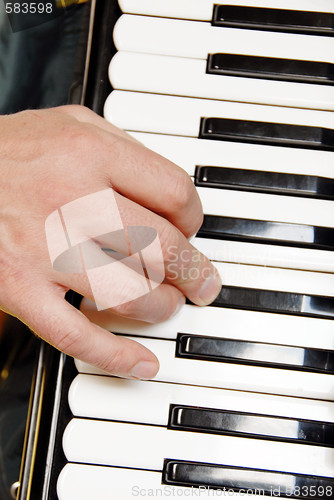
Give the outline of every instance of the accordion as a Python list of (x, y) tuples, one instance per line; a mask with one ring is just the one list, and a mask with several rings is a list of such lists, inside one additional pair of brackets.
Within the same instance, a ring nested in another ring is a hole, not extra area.
[(214, 303), (203, 309), (188, 303), (176, 316), (161, 324), (149, 325), (106, 314), (97, 315), (85, 298), (80, 309), (92, 320), (118, 334), (131, 337), (152, 350), (160, 360), (161, 369), (153, 381), (125, 380), (113, 377), (42, 344), (34, 380), (18, 499), (91, 500), (97, 498), (129, 500), (133, 497), (202, 496), (272, 496), (325, 499), (334, 497), (334, 256), (334, 67), (334, 6), (332, 0), (233, 0), (220, 5), (208, 0), (124, 0), (92, 2), (84, 79), (73, 90), (73, 97), (128, 132), (146, 146), (183, 167), (193, 179), (203, 204), (204, 222), (192, 244), (212, 259), (224, 278), (224, 287)]

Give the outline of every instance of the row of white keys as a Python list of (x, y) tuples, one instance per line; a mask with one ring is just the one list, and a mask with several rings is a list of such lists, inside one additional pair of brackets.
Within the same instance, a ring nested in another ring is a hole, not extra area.
[[(137, 132), (129, 132), (132, 136), (147, 147), (180, 166), (191, 176), (195, 176), (195, 167), (201, 165), (264, 171), (293, 174), (334, 178), (334, 152), (265, 145), (239, 143), (224, 141), (219, 141), (153, 133)], [(258, 117), (255, 106), (253, 116)]]
[(313, 475), (333, 477), (334, 449), (308, 445), (251, 439), (218, 435), (171, 430), (163, 427), (114, 422), (75, 418), (70, 421), (65, 430), (63, 438), (63, 450), (68, 461), (82, 463), (140, 468), (152, 470), (162, 470), (164, 458), (174, 458), (178, 460), (185, 460), (277, 471), (292, 472)]
[[(140, 471), (99, 467), (93, 467), (71, 464), (66, 466), (61, 475), (58, 484), (58, 493), (60, 500), (73, 500), (77, 498), (81, 500), (90, 499), (96, 496), (116, 498), (120, 500), (132, 498), (134, 494), (133, 485), (137, 485), (136, 493), (139, 486), (146, 489), (154, 487), (161, 488), (161, 473), (154, 472)], [(90, 446), (94, 446), (94, 441), (101, 442), (106, 440), (105, 431), (98, 430), (93, 421), (93, 427), (86, 428), (86, 424), (82, 429), (76, 429), (76, 421), (68, 431), (64, 438), (65, 450), (67, 445), (66, 440), (69, 435), (70, 439), (67, 450), (70, 449), (68, 457), (75, 460), (76, 448), (73, 456), (72, 452), (78, 443), (75, 438), (86, 442), (85, 450), (86, 454), (82, 450), (77, 451), (80, 457), (80, 461), (85, 460), (85, 458), (94, 456), (94, 449), (90, 455)], [(125, 442), (130, 443), (126, 451), (131, 454), (132, 452), (132, 446), (139, 448), (139, 453), (134, 457), (135, 467), (141, 466), (143, 462), (138, 455), (143, 454), (143, 447), (139, 444), (136, 436), (142, 432), (142, 428), (135, 427), (132, 440), (128, 432), (122, 436), (119, 435), (119, 430), (114, 427), (108, 437), (103, 450), (97, 452), (98, 455), (105, 454), (107, 449), (113, 449), (109, 454), (109, 458), (113, 453), (118, 462), (122, 459), (122, 450)], [(318, 413), (323, 409), (325, 415), (331, 413), (331, 408), (328, 403), (318, 402), (314, 405), (314, 409), (310, 408), (311, 415)], [(313, 452), (312, 456), (305, 457), (312, 462), (317, 460), (322, 465), (322, 461), (327, 463), (333, 461), (331, 457), (319, 454)], [(147, 440), (151, 441), (157, 438), (146, 435), (142, 437), (145, 448), (147, 445)], [(103, 377), (91, 377), (95, 380), (98, 378), (100, 383), (98, 385), (102, 390), (102, 385), (108, 387), (101, 382)], [(107, 381), (116, 381), (121, 384), (128, 382), (116, 379), (112, 379), (108, 377)], [(286, 410), (288, 413), (289, 398), (276, 398), (286, 400)], [(152, 382), (153, 383), (146, 383), (156, 386), (166, 386), (171, 384), (160, 384)], [(129, 406), (129, 402), (123, 399), (124, 405), (124, 411)], [(319, 466), (318, 474), (328, 474), (327, 469), (321, 471)], [(299, 405), (295, 403), (294, 407), (298, 413)], [(145, 383), (140, 383), (143, 388), (142, 396), (144, 396), (144, 389)], [(191, 389), (198, 390), (203, 389), (198, 387), (190, 387)], [(294, 456), (296, 462), (300, 460), (300, 456)], [(119, 393), (120, 398), (125, 396), (124, 392)], [(135, 389), (135, 385), (134, 388), (133, 396), (138, 395)], [(172, 388), (182, 387), (172, 384)], [(210, 446), (207, 441), (202, 446)], [(79, 375), (78, 380), (82, 377), (88, 377), (84, 375)], [(304, 399), (298, 399), (297, 402), (304, 402)], [(315, 320), (322, 321), (327, 325), (327, 320)], [(255, 453), (250, 450), (248, 454), (252, 455)], [(219, 390), (212, 389), (206, 389), (215, 392)], [(262, 397), (254, 394), (250, 396), (256, 396), (260, 399)], [(266, 398), (275, 398), (272, 396), (263, 396)], [(90, 435), (86, 441), (86, 432)], [(290, 453), (290, 450), (285, 449), (285, 453)], [(94, 434), (96, 429), (95, 439), (90, 433)], [(252, 456), (252, 465), (254, 468), (254, 460)], [(89, 391), (87, 385), (84, 391)], [(115, 408), (118, 404), (115, 400)], [(197, 437), (196, 435), (193, 441), (196, 441)], [(256, 453), (260, 449), (256, 447)], [(180, 491), (184, 488), (176, 488)], [(206, 493), (200, 495), (206, 497)], [(189, 405), (191, 399), (188, 397)], [(181, 442), (180, 447), (184, 448)], [(282, 453), (282, 463), (283, 461), (283, 450)], [(260, 453), (263, 452), (261, 446)], [(230, 394), (233, 401), (232, 395), (234, 392)], [(268, 464), (264, 465), (267, 469)], [(105, 395), (108, 398), (112, 396)], [(244, 448), (242, 448), (242, 453), (244, 452)], [(298, 319), (306, 319), (304, 318), (295, 318)], [(96, 391), (100, 390), (96, 387)], [(143, 401), (139, 404), (143, 405)], [(303, 471), (305, 474), (305, 466)], [(162, 441), (162, 448), (164, 446)], [(241, 448), (239, 452), (241, 455)], [(160, 462), (160, 469), (162, 464)], [(191, 306), (187, 306), (192, 309)], [(143, 432), (145, 433), (145, 427)]]
[(190, 386), (150, 381), (127, 380), (114, 377), (104, 377), (85, 374), (78, 374), (70, 386), (68, 398), (70, 408), (74, 416), (96, 419), (114, 420), (167, 426), (169, 417), (170, 405), (186, 405), (194, 407), (208, 408), (275, 416), (334, 423), (334, 403), (282, 396), (251, 393), (204, 387)]
[(117, 50), (193, 58), (207, 59), (208, 54), (227, 53), (310, 61), (334, 62), (334, 41), (332, 37), (264, 31), (210, 26), (208, 22), (203, 22), (124, 14), (117, 20), (113, 33), (113, 38)]
[[(313, 226), (334, 227), (334, 201), (312, 199), (279, 195), (267, 194), (233, 190), (223, 190), (212, 188), (198, 187), (197, 190), (201, 200), (204, 214), (231, 217), (289, 223), (296, 224), (304, 224)], [(291, 228), (291, 239), (293, 239), (295, 229)], [(314, 230), (310, 228), (311, 237)]]
[[(139, 3), (138, 0), (118, 0), (121, 8), (124, 13), (148, 15), (175, 18), (211, 21), (212, 19), (213, 6), (218, 3), (216, 0), (170, 0), (167, 2), (164, 0), (141, 0)], [(304, 11), (312, 11), (333, 13), (334, 9), (332, 0), (229, 0), (228, 5), (244, 6), (295, 10)]]
[(230, 142), (226, 141), (214, 141), (206, 139), (139, 132), (129, 132), (132, 136), (149, 148), (177, 164), (187, 172), (190, 176), (194, 177), (196, 166), (224, 167), (224, 169), (237, 168), (250, 171), (259, 171), (322, 177), (323, 182), (331, 182), (334, 176), (333, 164), (334, 160), (334, 153), (329, 151), (303, 149), (274, 146)]
[(308, 272), (286, 269), (267, 268), (264, 266), (256, 266), (240, 264), (233, 264), (221, 262), (216, 262), (215, 266), (221, 277), (223, 285), (241, 287), (296, 293), (334, 297), (334, 282), (333, 275), (329, 273)]
[[(158, 423), (160, 418), (166, 419), (166, 406), (171, 399), (168, 390), (172, 391), (174, 398), (178, 395), (184, 404), (189, 401), (190, 404), (201, 405), (206, 405), (214, 407), (218, 404), (220, 404), (219, 397), (214, 389), (207, 389), (200, 387), (191, 387), (181, 388), (183, 386), (140, 382), (138, 386), (136, 381), (127, 381), (111, 378), (81, 376), (81, 381), (79, 376), (74, 383), (70, 393), (70, 400), (74, 405), (78, 404), (82, 404), (87, 408), (76, 410), (71, 406), (75, 413), (79, 412), (85, 416), (92, 416), (84, 413), (88, 410), (86, 401), (89, 400), (89, 406), (94, 408), (93, 412), (95, 418), (117, 418), (122, 419), (126, 415), (125, 419), (137, 421), (147, 420), (147, 412), (154, 412), (154, 421), (158, 411)], [(261, 407), (261, 398), (263, 402), (262, 407), (268, 412), (269, 407), (271, 413), (279, 412), (283, 415), (287, 413), (290, 417), (300, 415), (310, 418), (324, 420), (328, 418), (332, 419), (332, 409), (331, 405), (326, 403), (313, 401), (312, 406), (302, 399), (298, 399), (290, 401), (289, 398), (276, 398), (272, 396), (265, 396), (257, 394), (246, 394), (245, 399), (239, 393), (227, 391), (226, 394), (224, 390), (224, 404), (228, 401), (232, 408), (238, 409), (249, 410)], [(64, 445), (68, 459), (72, 460), (94, 462), (95, 460), (99, 463), (105, 463), (106, 451), (96, 450), (91, 451), (92, 442), (101, 438), (100, 434), (94, 436), (90, 442), (85, 441), (85, 450), (80, 449), (80, 443), (78, 448), (78, 443), (82, 442), (84, 435), (94, 433), (94, 429), (85, 425), (80, 429), (81, 424), (77, 420), (67, 431), (64, 438)], [(140, 447), (135, 439), (135, 434), (138, 434), (138, 427), (131, 426), (126, 432), (126, 439)], [(208, 458), (198, 451), (197, 455), (193, 454), (193, 450), (190, 446), (190, 455), (181, 455), (182, 459), (187, 458), (191, 460), (204, 460)], [(151, 467), (143, 458), (136, 456), (134, 462), (125, 464), (129, 466), (144, 467)], [(124, 456), (119, 453), (115, 453), (116, 456), (110, 458), (110, 453), (107, 458), (113, 462), (117, 460), (116, 465), (124, 465), (124, 461)], [(165, 440), (161, 440), (159, 444), (165, 453), (165, 456), (176, 456), (165, 450), (165, 441), (171, 442), (168, 436)], [(201, 444), (195, 435), (191, 442), (196, 442), (197, 450), (201, 450), (202, 446), (210, 446), (210, 443), (206, 442)], [(102, 388), (107, 389), (111, 389), (109, 380), (114, 384), (118, 385), (118, 391), (112, 393), (104, 392)], [(149, 442), (158, 439), (157, 435), (149, 436), (145, 434), (146, 428), (140, 427), (140, 434), (144, 433)], [(145, 405), (145, 398), (156, 401), (155, 409), (149, 410), (149, 406)], [(250, 451), (252, 459), (248, 466), (257, 467), (261, 466), (254, 458), (254, 451)], [(323, 460), (319, 455), (315, 457), (313, 449), (311, 457), (306, 457), (307, 463), (311, 460)], [(189, 452), (189, 448), (183, 440), (180, 446), (184, 452)], [(128, 383), (131, 387), (131, 394), (125, 392), (124, 389)], [(178, 449), (173, 445), (173, 452), (179, 459)], [(121, 445), (112, 440), (112, 446), (116, 448)], [(149, 460), (152, 460), (152, 449), (148, 450)], [(263, 453), (262, 446), (256, 447), (257, 452)], [(332, 458), (327, 455), (323, 459), (325, 463)], [(81, 390), (81, 395), (75, 394), (78, 389), (78, 383)], [(300, 459), (299, 455), (293, 455), (299, 464)], [(266, 462), (265, 468), (269, 468), (273, 465)], [(121, 429), (116, 429), (115, 432), (118, 437)], [(129, 401), (131, 401), (132, 411), (129, 412)], [(100, 432), (107, 432), (109, 436), (111, 431), (106, 429)], [(285, 449), (284, 453), (291, 453), (291, 449)], [(106, 401), (113, 401), (112, 405), (105, 404)], [(322, 472), (317, 471), (318, 474), (327, 474), (322, 469)], [(137, 398), (140, 398), (140, 405), (136, 404)], [(163, 418), (160, 411), (164, 409), (165, 410)], [(132, 436), (128, 434), (128, 430), (133, 431)], [(167, 392), (161, 387), (168, 387)], [(60, 478), (59, 488), (63, 482)], [(303, 450), (302, 451), (303, 460), (305, 457)], [(77, 437), (72, 435), (78, 432)], [(144, 412), (140, 417), (138, 413)], [(271, 407), (270, 402), (275, 402)], [(324, 382), (318, 380), (318, 384)], [(273, 447), (269, 450), (273, 453)], [(303, 467), (303, 473), (305, 473), (305, 467)], [(293, 465), (294, 472), (296, 465)], [(152, 348), (152, 344), (147, 346)], [(170, 366), (170, 362), (166, 363)], [(292, 379), (289, 383), (293, 383)], [(188, 396), (184, 395), (188, 392)], [(86, 399), (87, 393), (89, 397)], [(91, 422), (93, 426), (95, 422)], [(113, 433), (111, 437), (113, 440)], [(212, 454), (210, 460), (212, 461)], [(142, 472), (139, 474), (146, 474)]]
[(196, 248), (208, 257), (212, 261), (258, 265), (280, 268), (287, 268), (301, 270), (334, 273), (334, 251), (322, 250), (274, 245), (223, 240), (196, 237), (191, 242)]
[(109, 68), (109, 79), (114, 89), (148, 92), (173, 95), (255, 103), (313, 109), (334, 110), (334, 86), (307, 83), (285, 82), (274, 80), (210, 74), (206, 72), (207, 62), (206, 60), (119, 51), (112, 59)]
[(146, 132), (191, 137), (199, 137), (201, 117), (210, 117), (240, 120), (245, 120), (296, 125), (334, 129), (334, 113), (327, 111), (307, 110), (303, 109), (229, 102), (224, 101), (151, 94), (139, 92), (121, 91), (116, 90), (109, 95), (104, 106), (104, 114), (106, 119), (115, 125), (129, 131)]
[[(161, 479), (161, 472), (121, 468), (85, 465), (81, 464), (67, 464), (60, 474), (57, 486), (57, 493), (60, 500), (90, 500), (94, 499), (127, 500), (133, 500), (134, 497), (145, 498), (161, 498), (197, 496), (201, 498), (211, 498), (220, 497), (222, 493), (214, 491), (212, 488), (199, 487), (194, 490), (187, 487), (166, 485), (162, 484)], [(238, 493), (228, 489), (228, 497), (237, 500), (246, 498), (244, 492)], [(259, 499), (263, 499), (263, 494), (254, 492), (251, 498)], [(273, 487), (277, 492), (279, 488)]]
[(243, 310), (208, 306), (204, 308), (189, 305), (185, 305), (177, 315), (161, 323), (154, 324), (137, 321), (114, 314), (109, 310), (97, 311), (95, 304), (88, 299), (84, 298), (81, 303), (80, 309), (91, 321), (108, 330), (117, 333), (125, 333), (145, 337), (176, 339), (178, 332), (201, 335), (205, 334), (212, 337), (225, 337), (238, 340), (265, 342), (310, 348), (330, 350), (334, 349), (334, 329), (332, 320), (248, 310)]

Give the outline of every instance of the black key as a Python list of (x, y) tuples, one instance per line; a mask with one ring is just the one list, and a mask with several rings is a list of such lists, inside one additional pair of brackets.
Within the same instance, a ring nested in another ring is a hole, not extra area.
[(280, 472), (249, 468), (237, 467), (196, 462), (182, 461), (168, 459), (164, 461), (164, 466), (162, 476), (162, 483), (181, 486), (193, 486), (220, 489), (224, 492), (229, 490), (240, 491), (241, 489), (244, 495), (249, 489), (249, 493), (255, 493), (261, 496), (265, 494), (275, 497), (306, 498), (332, 499), (334, 495), (334, 481), (332, 478)]
[(296, 224), (277, 222), (255, 220), (209, 215), (205, 215), (202, 225), (196, 237), (204, 237), (227, 240), (232, 240), (261, 243), (329, 250), (334, 250), (334, 228), (317, 227), (300, 224)]
[(233, 189), (274, 194), (278, 194), (329, 199), (334, 200), (334, 179), (312, 176), (271, 172), (208, 166), (197, 166), (195, 170), (195, 186), (228, 189)]
[(183, 431), (187, 430), (218, 434), (225, 434), (246, 437), (260, 438), (264, 439), (295, 442), (301, 444), (308, 444), (334, 447), (334, 424), (330, 423), (291, 418), (215, 409), (176, 405), (171, 405), (170, 408), (168, 428)]
[(236, 76), (251, 78), (255, 78), (297, 82), (302, 83), (321, 84), (334, 85), (334, 65), (329, 63), (310, 61), (252, 56), (232, 54), (210, 54), (208, 58), (207, 73), (212, 74)]
[(334, 151), (334, 130), (331, 129), (308, 126), (242, 120), (219, 118), (202, 118), (200, 126), (199, 138), (218, 140), (226, 140), (236, 142), (242, 142), (278, 146)]
[(267, 8), (224, 5), (217, 5), (214, 7), (212, 24), (216, 26), (240, 28), (298, 33), (330, 36), (334, 34), (334, 16), (332, 13), (299, 11)]
[(334, 373), (334, 351), (323, 350), (272, 344), (213, 337), (194, 335), (179, 333), (177, 338), (176, 347), (176, 357), (223, 362), (236, 363), (260, 366), (269, 366), (277, 368), (282, 368), (305, 371), (330, 373)]
[(209, 305), (212, 307), (225, 307), (239, 309), (256, 310), (266, 312), (317, 317), (325, 319), (334, 319), (334, 297), (316, 296), (294, 293), (230, 286), (224, 285), (215, 301)]

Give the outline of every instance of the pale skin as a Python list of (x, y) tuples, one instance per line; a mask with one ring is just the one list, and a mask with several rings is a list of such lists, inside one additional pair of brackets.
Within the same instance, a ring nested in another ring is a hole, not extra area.
[[(157, 230), (163, 252), (166, 276), (164, 283), (150, 293), (131, 302), (115, 307), (114, 312), (122, 316), (149, 322), (166, 321), (184, 301), (186, 296), (200, 307), (211, 303), (220, 291), (221, 282), (217, 272), (210, 262), (192, 247), (188, 240), (200, 227), (203, 216), (200, 201), (191, 180), (181, 168), (149, 150), (125, 133), (84, 107), (66, 106), (47, 110), (27, 111), (13, 115), (0, 117), (0, 296), (0, 309), (17, 317), (39, 336), (62, 351), (116, 375), (132, 378), (152, 378), (159, 369), (158, 360), (151, 352), (136, 342), (115, 335), (91, 322), (79, 311), (66, 302), (64, 297), (67, 290), (72, 289), (93, 301), (87, 277), (83, 274), (62, 273), (54, 270), (50, 261), (46, 241), (44, 225), (49, 214), (72, 200), (112, 187), (114, 191), (124, 226), (147, 225)], [(189, 259), (189, 272), (193, 266), (199, 272), (177, 273), (175, 253), (196, 255), (196, 259)], [(173, 262), (173, 273), (168, 272), (168, 262)]]

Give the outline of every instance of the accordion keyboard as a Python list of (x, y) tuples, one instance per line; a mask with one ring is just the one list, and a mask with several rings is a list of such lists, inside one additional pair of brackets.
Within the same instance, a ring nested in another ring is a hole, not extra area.
[(153, 381), (122, 380), (76, 360), (78, 374), (71, 384), (68, 398), (73, 417), (63, 434), (63, 448), (67, 462), (58, 479), (58, 500), (127, 499), (137, 497), (199, 496), (203, 498), (244, 495), (326, 499), (334, 497), (334, 256), (334, 8), (332, 0), (231, 0), (225, 5), (215, 5), (213, 0), (119, 0), (123, 12), (114, 29), (114, 41), (117, 51), (109, 65), (109, 76), (113, 89), (105, 104), (105, 118), (130, 133), (143, 144), (186, 169), (197, 187), (205, 214), (203, 226), (191, 243), (214, 261), (225, 285), (213, 305), (202, 309), (188, 303), (176, 316), (161, 324), (151, 325), (114, 317), (109, 311), (96, 312), (90, 302), (83, 298), (81, 309), (91, 320), (116, 333), (133, 338), (156, 353), (162, 367)]

